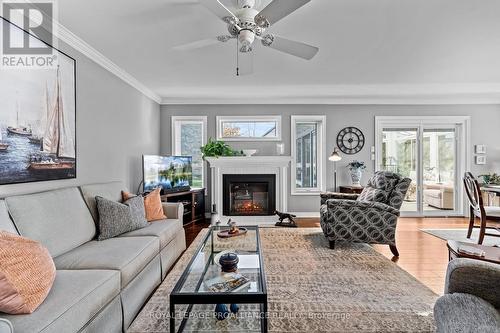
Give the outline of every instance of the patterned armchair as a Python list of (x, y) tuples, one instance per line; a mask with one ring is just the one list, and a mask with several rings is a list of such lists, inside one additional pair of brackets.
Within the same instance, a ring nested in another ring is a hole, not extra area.
[(375, 173), (359, 196), (355, 194), (321, 193), (320, 223), (324, 233), (330, 243), (330, 248), (334, 248), (336, 241), (359, 242), (373, 244), (386, 244), (390, 246), (391, 252), (396, 256), (400, 256), (396, 247), (395, 234), (397, 222), (400, 213), (400, 209), (412, 179), (402, 177), (395, 173), (382, 171)]

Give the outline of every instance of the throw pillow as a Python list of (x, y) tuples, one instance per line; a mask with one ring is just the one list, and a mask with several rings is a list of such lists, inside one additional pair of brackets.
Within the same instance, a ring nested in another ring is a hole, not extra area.
[(52, 258), (47, 249), (37, 242), (20, 236), (3, 231), (0, 231), (0, 311), (9, 314), (29, 314), (35, 311), (38, 307), (46, 298), (53, 284), (56, 274), (56, 270)]
[[(149, 222), (166, 219), (167, 217), (164, 212), (160, 194), (161, 190), (158, 188), (145, 196), (144, 199), (145, 213), (147, 221)], [(124, 201), (135, 196), (136, 195), (126, 192), (122, 191), (122, 198)]]
[(133, 197), (122, 203), (120, 203), (97, 196), (96, 198), (96, 202), (99, 215), (99, 221), (98, 225), (99, 229), (99, 233), (98, 240), (103, 240), (115, 237), (121, 234), (142, 228), (148, 225), (144, 215), (144, 202), (142, 197)]
[(388, 192), (385, 191), (380, 189), (376, 189), (368, 186), (363, 189), (362, 193), (358, 196), (357, 200), (359, 201), (366, 202), (377, 202), (387, 204), (388, 200)]

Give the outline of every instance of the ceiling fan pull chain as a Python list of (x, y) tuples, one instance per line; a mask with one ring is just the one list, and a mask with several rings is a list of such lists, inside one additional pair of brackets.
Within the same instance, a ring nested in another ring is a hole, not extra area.
[(236, 76), (239, 76), (239, 42), (237, 38), (236, 40), (236, 52), (237, 50), (236, 54), (237, 62), (236, 72)]

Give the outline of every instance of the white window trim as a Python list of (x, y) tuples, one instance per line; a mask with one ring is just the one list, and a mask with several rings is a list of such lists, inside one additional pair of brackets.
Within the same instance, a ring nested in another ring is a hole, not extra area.
[[(471, 147), (471, 116), (375, 116), (375, 171), (380, 171), (382, 162), (382, 153), (379, 148), (382, 144), (382, 132), (383, 128), (398, 127), (405, 126), (412, 127), (416, 126), (419, 132), (425, 127), (428, 127), (453, 124), (461, 126), (461, 132), (457, 134), (462, 137), (464, 142), (456, 147), (457, 158), (459, 163), (459, 169), (456, 174), (456, 191), (457, 196), (456, 201), (457, 206), (455, 212), (457, 216), (463, 216), (468, 214), (466, 199), (463, 192), (462, 183), (461, 179), (463, 175), (458, 172), (464, 172), (471, 169), (471, 162), (473, 154)], [(436, 216), (455, 216), (455, 214), (445, 211), (431, 213), (425, 212), (401, 212), (402, 216), (409, 217)], [(419, 151), (420, 159), (423, 152)], [(423, 190), (419, 187), (418, 192)], [(418, 197), (421, 197), (419, 192)]]
[[(324, 191), (326, 187), (325, 183), (326, 177), (326, 116), (313, 116), (291, 116), (291, 148), (292, 158), (290, 178), (291, 188), (291, 194), (297, 196), (305, 196), (309, 195), (312, 196)], [(296, 187), (296, 143), (296, 126), (297, 122), (316, 122), (320, 123), (318, 130), (318, 166), (317, 175), (318, 177), (317, 182), (318, 186), (315, 188), (309, 188), (305, 189)]]
[[(279, 115), (275, 116), (216, 116), (217, 128), (217, 140), (232, 141), (234, 142), (239, 141), (282, 141), (282, 117)], [(243, 138), (223, 137), (223, 122), (237, 122), (239, 121), (253, 121), (258, 122), (273, 121), (277, 123), (276, 133), (276, 137), (272, 138), (260, 138), (256, 137), (250, 138)]]
[[(202, 145), (205, 145), (207, 142), (207, 116), (172, 116), (171, 119), (171, 146), (172, 155), (176, 156), (181, 155), (180, 146), (177, 142), (176, 138), (177, 136), (177, 129), (176, 125), (178, 122), (187, 123), (195, 123), (197, 124), (202, 123)], [(207, 162), (203, 161), (202, 166), (202, 185), (205, 189), (207, 187), (206, 176), (206, 163)]]

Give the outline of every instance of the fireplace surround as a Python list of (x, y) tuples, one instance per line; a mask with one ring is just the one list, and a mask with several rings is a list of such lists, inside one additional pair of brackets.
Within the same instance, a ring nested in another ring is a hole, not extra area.
[(227, 174), (223, 176), (223, 212), (225, 216), (273, 216), (276, 209), (276, 197), (275, 193), (276, 187), (276, 175), (272, 174)]
[(255, 215), (249, 216), (245, 215), (233, 216), (229, 216), (224, 213), (224, 187), (223, 180), (226, 175), (275, 175), (274, 195), (272, 195), (275, 201), (275, 209), (284, 212), (288, 212), (288, 199), (289, 191), (288, 187), (289, 179), (289, 167), (291, 160), (291, 156), (253, 156), (251, 157), (207, 157), (206, 160), (209, 164), (210, 168), (211, 183), (210, 187), (211, 201), (211, 207), (217, 214), (221, 222), (225, 223), (231, 218), (244, 225), (264, 225), (273, 224), (278, 221), (277, 216), (265, 215)]

